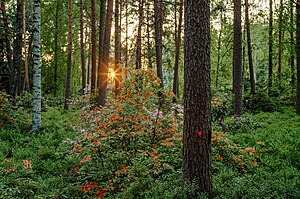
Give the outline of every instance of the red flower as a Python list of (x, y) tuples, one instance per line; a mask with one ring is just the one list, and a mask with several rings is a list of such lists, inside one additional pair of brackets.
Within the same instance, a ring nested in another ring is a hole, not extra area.
[(197, 133), (200, 138), (203, 134), (203, 132), (202, 131), (198, 131), (198, 133)]
[(106, 192), (106, 190), (102, 188), (99, 188), (96, 194), (96, 198), (105, 198)]

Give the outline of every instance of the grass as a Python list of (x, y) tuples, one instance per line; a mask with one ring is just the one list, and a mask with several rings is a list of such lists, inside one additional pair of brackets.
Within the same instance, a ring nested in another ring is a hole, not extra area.
[[(43, 114), (43, 130), (37, 133), (30, 132), (30, 128), (0, 129), (0, 198), (50, 198), (54, 199), (61, 198), (84, 198), (80, 194), (79, 185), (73, 172), (75, 161), (68, 153), (73, 148), (66, 140), (74, 140), (78, 133), (72, 128), (78, 121), (78, 111), (63, 113), (53, 108), (49, 108)], [(289, 109), (282, 113), (259, 113), (253, 116), (253, 122), (259, 124), (260, 128), (254, 128), (243, 133), (229, 132), (226, 136), (233, 142), (243, 147), (253, 146), (260, 141), (264, 142), (267, 149), (266, 154), (260, 158), (259, 164), (253, 172), (245, 173), (238, 172), (234, 167), (230, 167), (219, 161), (213, 160), (213, 198), (300, 198), (300, 140), (299, 136), (300, 130), (300, 118)], [(185, 198), (193, 188), (183, 188), (181, 178), (182, 173), (179, 168), (171, 173), (157, 177), (145, 176), (128, 185), (123, 193), (119, 193), (115, 198)], [(31, 160), (32, 169), (21, 169), (23, 165), (23, 160)], [(12, 172), (4, 172), (4, 168), (11, 165), (19, 167), (18, 171)], [(12, 160), (8, 164), (7, 160)]]
[[(78, 112), (69, 112), (68, 114), (64, 114), (53, 108), (48, 108), (47, 112), (43, 112), (43, 129), (39, 132), (34, 133), (29, 130), (25, 131), (21, 131), (18, 129), (0, 129), (0, 153), (1, 167), (7, 167), (10, 165), (18, 166), (21, 172), (3, 172), (3, 168), (1, 168), (0, 175), (1, 175), (0, 188), (0, 198), (57, 198), (78, 193), (78, 187), (76, 186), (76, 182), (72, 182), (72, 178), (70, 178), (70, 172), (73, 168), (73, 160), (65, 155), (71, 146), (64, 142), (67, 138), (74, 139), (76, 135), (76, 133), (71, 127), (78, 116)], [(22, 170), (23, 160), (30, 160), (32, 165), (32, 170)], [(11, 159), (11, 164), (5, 161)]]

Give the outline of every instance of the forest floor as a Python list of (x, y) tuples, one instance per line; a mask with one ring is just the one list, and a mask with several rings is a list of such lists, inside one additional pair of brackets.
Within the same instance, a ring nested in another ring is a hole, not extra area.
[[(282, 113), (277, 112), (271, 113), (259, 113), (248, 117), (252, 120), (241, 124), (245, 126), (234, 133), (235, 125), (226, 133), (214, 133), (213, 142), (214, 151), (213, 158), (213, 198), (300, 198), (300, 119), (293, 111), (289, 109)], [(0, 198), (8, 199), (15, 198), (94, 198), (89, 195), (84, 195), (80, 188), (84, 181), (79, 181), (74, 172), (76, 161), (70, 153), (73, 147), (72, 142), (80, 133), (72, 127), (80, 122), (79, 111), (71, 111), (65, 114), (54, 108), (49, 108), (43, 114), (43, 130), (37, 133), (31, 132), (29, 128), (4, 128), (0, 128)], [(154, 177), (152, 176), (136, 179), (134, 183), (128, 183), (121, 193), (113, 194), (110, 198), (184, 198), (188, 192), (181, 187), (181, 169), (178, 167), (171, 172)], [(224, 122), (233, 124), (232, 118), (227, 118)], [(220, 130), (217, 126), (214, 130)]]

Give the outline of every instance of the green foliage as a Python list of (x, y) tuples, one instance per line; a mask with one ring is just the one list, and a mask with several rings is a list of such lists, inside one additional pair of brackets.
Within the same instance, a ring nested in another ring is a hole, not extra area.
[(265, 90), (259, 90), (254, 94), (249, 94), (244, 95), (244, 105), (245, 109), (255, 113), (260, 112), (269, 112), (282, 111), (283, 109), (282, 105), (278, 102), (280, 101), (275, 98), (270, 98)]
[(3, 90), (1, 91), (0, 92), (0, 127), (4, 126), (5, 124), (9, 124), (11, 123), (13, 119), (12, 115), (13, 105), (12, 107), (13, 101), (14, 100), (10, 100), (10, 96)]
[(254, 122), (251, 116), (244, 114), (244, 116), (238, 117), (233, 116), (227, 120), (226, 121), (225, 129), (230, 132), (233, 133), (243, 133), (250, 132), (250, 131), (260, 127), (260, 126), (258, 123)]
[(218, 98), (218, 97), (213, 99), (212, 102), (212, 121), (223, 128), (223, 131), (227, 131), (226, 130), (224, 122), (225, 117), (228, 117), (232, 112), (232, 101), (230, 97), (226, 94), (222, 96), (224, 97)]

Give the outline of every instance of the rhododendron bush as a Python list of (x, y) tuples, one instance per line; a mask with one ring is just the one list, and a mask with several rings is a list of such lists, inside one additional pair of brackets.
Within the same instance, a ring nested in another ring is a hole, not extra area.
[[(74, 171), (81, 182), (81, 191), (97, 198), (101, 198), (114, 193), (123, 191), (124, 187), (138, 178), (145, 176), (149, 176), (156, 177), (165, 173), (170, 172), (181, 167), (181, 155), (182, 137), (177, 133), (182, 132), (182, 122), (183, 110), (181, 106), (170, 104), (171, 100), (174, 95), (170, 92), (164, 92), (160, 87), (160, 80), (155, 76), (153, 70), (137, 70), (130, 74), (131, 78), (121, 84), (120, 93), (115, 99), (109, 98), (108, 99), (105, 107), (91, 110), (87, 107), (82, 110), (83, 125), (79, 127), (80, 135), (78, 139), (74, 144), (72, 151), (72, 156), (78, 158), (78, 164), (74, 167)], [(162, 108), (159, 104), (158, 92), (164, 93), (165, 97), (165, 103)]]

